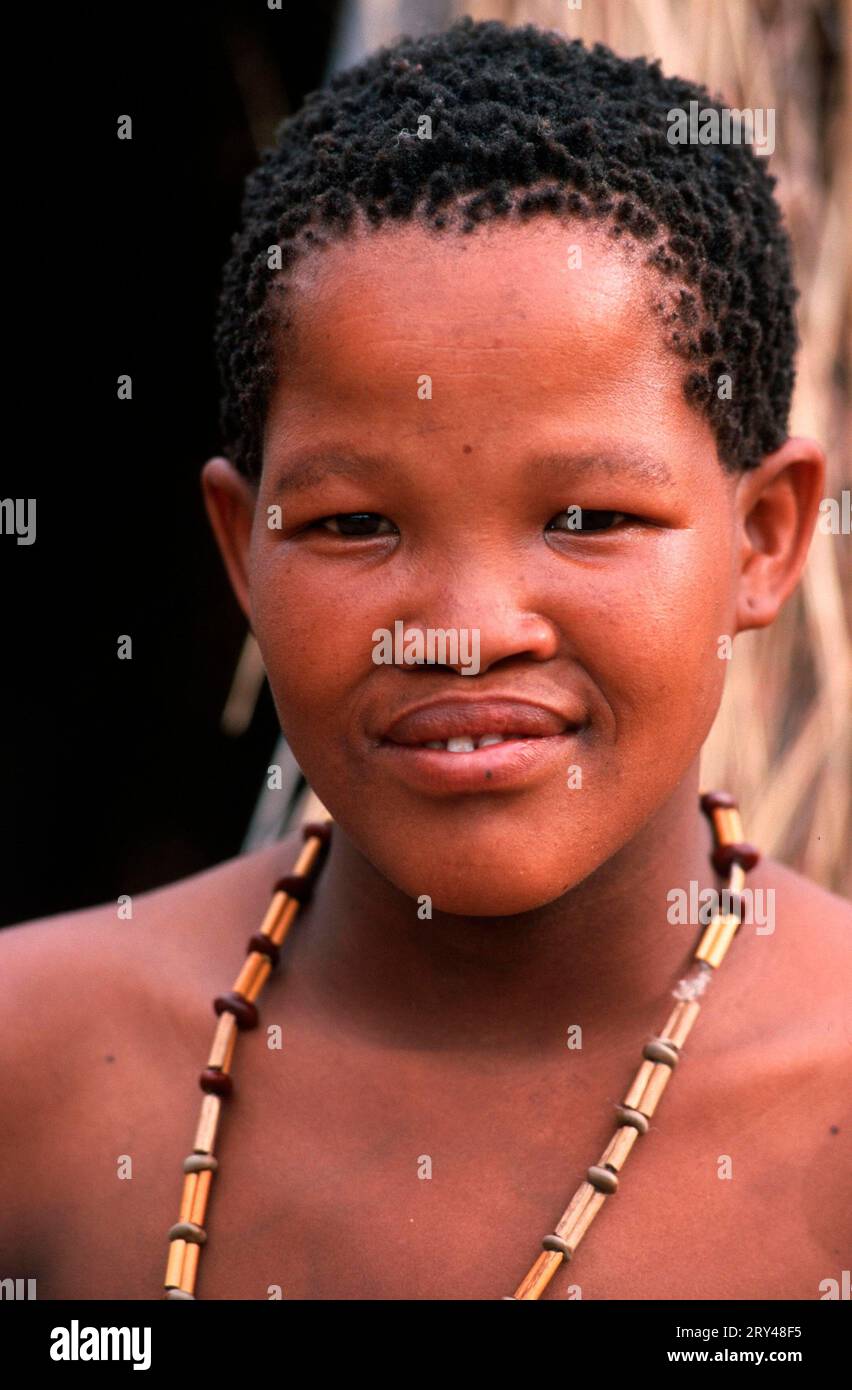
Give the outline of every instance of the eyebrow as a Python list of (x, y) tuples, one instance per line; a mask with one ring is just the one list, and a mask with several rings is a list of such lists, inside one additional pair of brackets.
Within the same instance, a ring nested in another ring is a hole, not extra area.
[[(332, 477), (346, 477), (362, 480), (374, 478), (381, 473), (396, 470), (399, 462), (390, 456), (364, 453), (345, 446), (330, 448), (309, 448), (289, 458), (284, 469), (273, 485), (273, 495), (278, 496), (304, 491)], [(611, 447), (599, 446), (592, 452), (568, 453), (552, 452), (532, 458), (528, 463), (529, 472), (557, 475), (569, 472), (610, 476), (624, 474), (655, 484), (666, 484), (672, 481), (672, 471), (662, 458), (641, 450), (614, 443)]]

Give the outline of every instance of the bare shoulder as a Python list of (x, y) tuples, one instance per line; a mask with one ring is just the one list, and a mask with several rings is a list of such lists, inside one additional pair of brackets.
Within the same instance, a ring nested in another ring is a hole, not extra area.
[(109, 1108), (116, 1086), (132, 1084), (136, 1096), (158, 1085), (164, 1072), (185, 1054), (189, 1065), (209, 1041), (212, 998), (226, 988), (244, 960), (246, 940), (262, 917), (274, 879), (289, 870), (299, 851), (298, 832), (254, 853), (237, 857), (175, 883), (114, 902), (22, 923), (0, 930), (0, 977), (4, 980), (3, 1041), (4, 1066), (0, 1069), (0, 1187), (6, 1248), (27, 1242), (17, 1225), (40, 1194), (39, 1182), (49, 1182), (42, 1159), (67, 1124), (66, 1135), (93, 1129)]

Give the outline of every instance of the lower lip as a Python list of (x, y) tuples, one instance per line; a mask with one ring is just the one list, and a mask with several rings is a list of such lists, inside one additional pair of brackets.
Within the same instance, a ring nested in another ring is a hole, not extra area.
[(522, 787), (560, 773), (564, 777), (569, 765), (570, 744), (577, 738), (575, 732), (560, 735), (519, 739), (475, 749), (471, 752), (456, 752), (383, 742), (378, 750), (399, 778), (417, 790), (450, 793), (479, 793)]

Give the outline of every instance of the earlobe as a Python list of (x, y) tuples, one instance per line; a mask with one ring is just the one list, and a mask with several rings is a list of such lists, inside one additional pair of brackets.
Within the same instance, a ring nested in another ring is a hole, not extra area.
[(737, 632), (764, 627), (773, 622), (783, 604), (796, 587), (804, 567), (818, 512), (825, 471), (825, 456), (817, 442), (804, 438), (790, 438), (773, 454), (765, 457), (759, 466), (743, 475), (738, 486), (738, 502), (741, 530), (741, 565), (737, 607)]
[(251, 610), (248, 579), (250, 542), (257, 494), (253, 485), (225, 457), (213, 457), (206, 462), (201, 472), (201, 481), (206, 511), (228, 574), (233, 591), (251, 627)]

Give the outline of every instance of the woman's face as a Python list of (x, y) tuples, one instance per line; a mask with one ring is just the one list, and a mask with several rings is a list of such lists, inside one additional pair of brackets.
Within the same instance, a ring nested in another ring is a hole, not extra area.
[[(692, 767), (717, 709), (725, 674), (719, 639), (736, 631), (735, 481), (723, 472), (710, 428), (682, 397), (683, 364), (666, 348), (652, 298), (662, 292), (640, 257), (593, 227), (541, 218), (524, 225), (500, 221), (467, 236), (396, 226), (337, 243), (300, 261), (288, 284), (295, 327), (268, 413), (263, 465), (247, 561), (251, 617), (285, 735), (312, 787), (364, 855), (408, 896), (430, 895), (435, 910), (488, 916), (537, 908), (575, 885), (626, 844)], [(401, 634), (380, 659), (379, 630)], [(406, 648), (428, 664), (403, 663)], [(453, 737), (453, 750), (424, 746)]]

